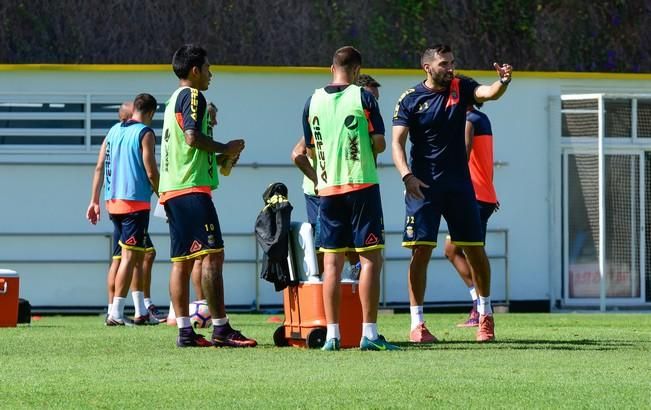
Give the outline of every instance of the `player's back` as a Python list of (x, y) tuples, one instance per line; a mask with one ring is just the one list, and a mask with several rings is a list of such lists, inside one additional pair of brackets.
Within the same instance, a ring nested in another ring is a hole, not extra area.
[(144, 165), (141, 150), (141, 142), (143, 135), (152, 129), (141, 123), (134, 121), (128, 121), (116, 124), (112, 127), (107, 135), (105, 143), (106, 147), (105, 166), (105, 199), (119, 199), (149, 201), (152, 191)]

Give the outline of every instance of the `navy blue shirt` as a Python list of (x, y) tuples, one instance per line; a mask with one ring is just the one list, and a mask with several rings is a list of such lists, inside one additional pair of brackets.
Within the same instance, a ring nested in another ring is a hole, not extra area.
[(202, 133), (202, 123), (207, 107), (207, 103), (205, 97), (199, 90), (192, 88), (186, 88), (180, 91), (176, 100), (175, 112), (178, 124), (183, 131), (192, 130), (196, 130)]
[(399, 99), (394, 112), (393, 126), (404, 126), (409, 128), (409, 139), (412, 144), (409, 160), (412, 173), (425, 183), (435, 188), (466, 188), (471, 185), (465, 143), (465, 128), (467, 107), (474, 102), (474, 91), (479, 84), (475, 80), (455, 78), (448, 89), (437, 91), (428, 88), (422, 82), (404, 92)]
[[(384, 123), (380, 113), (377, 101), (373, 95), (362, 87), (361, 90), (361, 100), (363, 108), (369, 124), (369, 135), (378, 134), (385, 135), (385, 130)], [(312, 132), (309, 121), (309, 112), (312, 95), (307, 100), (303, 110), (302, 123), (306, 146), (310, 148), (314, 146), (312, 136)], [(328, 94), (333, 93), (340, 92), (347, 88), (350, 85), (327, 85), (324, 89)]]
[(474, 131), (474, 136), (483, 135), (493, 135), (490, 121), (487, 116), (487, 115), (480, 111), (474, 109), (466, 113), (466, 120), (472, 123)]

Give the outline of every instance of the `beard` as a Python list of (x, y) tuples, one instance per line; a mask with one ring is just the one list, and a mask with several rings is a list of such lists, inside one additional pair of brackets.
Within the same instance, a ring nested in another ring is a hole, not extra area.
[(434, 84), (440, 87), (446, 88), (450, 85), (453, 78), (454, 74), (449, 72), (443, 72), (432, 76), (433, 78)]

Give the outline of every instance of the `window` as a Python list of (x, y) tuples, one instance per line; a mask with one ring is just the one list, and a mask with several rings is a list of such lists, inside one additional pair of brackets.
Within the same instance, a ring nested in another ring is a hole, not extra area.
[(85, 132), (84, 128), (85, 122), (84, 101), (83, 97), (51, 96), (38, 97), (26, 96), (12, 96), (0, 95), (0, 145), (41, 145), (45, 144), (60, 145), (83, 145)]
[(598, 99), (584, 99), (580, 100), (562, 100), (562, 137), (589, 137), (596, 138), (598, 135)]
[[(101, 145), (107, 132), (118, 120), (117, 112), (123, 101), (127, 101), (134, 97), (119, 95), (4, 95), (0, 94), (0, 149), (25, 147), (54, 146), (76, 150), (88, 150)], [(159, 144), (162, 131), (165, 96), (155, 96), (160, 103), (152, 125)]]
[[(603, 104), (604, 138), (651, 138), (651, 97), (645, 96), (633, 96), (603, 95)], [(575, 96), (565, 96), (561, 103), (561, 115), (562, 137), (567, 138), (598, 138), (599, 98), (593, 95)]]

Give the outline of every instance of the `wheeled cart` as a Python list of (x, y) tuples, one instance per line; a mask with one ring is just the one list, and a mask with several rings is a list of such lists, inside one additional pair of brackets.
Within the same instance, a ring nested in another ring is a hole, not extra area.
[[(321, 348), (325, 342), (326, 332), (326, 322), (323, 301), (323, 284), (319, 275), (311, 225), (307, 223), (292, 222), (290, 232), (289, 260), (290, 272), (293, 278), (298, 278), (298, 285), (290, 286), (283, 290), (284, 313), (285, 317), (283, 325), (276, 329), (273, 338), (276, 346), (293, 346), (313, 348)], [(362, 314), (357, 280), (342, 279), (341, 286), (340, 323), (340, 344), (342, 348), (358, 347), (361, 338)]]

